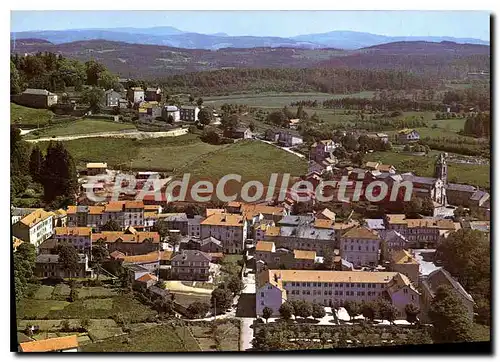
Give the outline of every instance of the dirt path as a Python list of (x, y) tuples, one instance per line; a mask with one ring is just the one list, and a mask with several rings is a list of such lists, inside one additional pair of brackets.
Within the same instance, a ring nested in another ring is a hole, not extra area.
[(276, 145), (276, 144), (266, 140), (258, 139), (256, 139), (264, 143), (266, 143), (275, 147), (281, 149), (294, 155), (301, 158), (305, 158), (305, 155), (302, 154), (294, 151), (292, 150), (288, 147), (283, 147)]
[(188, 293), (199, 294), (211, 295), (212, 291), (212, 290), (209, 289), (193, 287), (187, 286), (183, 284), (179, 281), (166, 281), (166, 287), (169, 291), (174, 292)]
[(38, 142), (51, 141), (67, 141), (79, 139), (84, 138), (96, 138), (100, 137), (115, 138), (136, 138), (140, 139), (153, 138), (170, 137), (174, 137), (184, 135), (188, 133), (188, 129), (182, 128), (184, 129), (177, 129), (169, 131), (161, 132), (127, 131), (129, 130), (122, 131), (85, 134), (72, 135), (53, 137), (49, 137), (34, 139), (26, 139), (26, 141), (34, 143)]

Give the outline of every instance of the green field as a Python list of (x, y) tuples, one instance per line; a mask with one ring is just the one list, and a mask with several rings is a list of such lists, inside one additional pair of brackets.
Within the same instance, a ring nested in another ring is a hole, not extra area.
[[(107, 162), (110, 167), (117, 168), (123, 167), (128, 168), (131, 166), (138, 169), (145, 169), (162, 171), (175, 169), (206, 153), (216, 150), (222, 147), (210, 145), (202, 142), (197, 135), (189, 134), (177, 137), (166, 137), (160, 138), (139, 140), (128, 138), (86, 138), (68, 141), (62, 141), (73, 157), (81, 167), (88, 162)], [(48, 142), (40, 142), (39, 144), (42, 149), (47, 148)]]
[(30, 108), (22, 106), (12, 103), (10, 103), (10, 110), (11, 124), (16, 124), (20, 126), (41, 127), (47, 125), (54, 115), (50, 110), (44, 109), (40, 109)]
[(293, 176), (299, 176), (307, 173), (307, 161), (292, 154), (273, 146), (259, 141), (251, 140), (241, 141), (195, 160), (186, 166), (182, 171), (191, 173), (193, 177), (218, 179), (225, 175), (233, 173), (242, 175), (242, 180), (258, 180), (267, 183), (272, 172), (277, 174), (289, 173)]
[(220, 320), (215, 323), (213, 322), (193, 322), (189, 323), (189, 329), (203, 351), (239, 351), (239, 320), (230, 321), (232, 320)]
[(324, 100), (347, 97), (371, 98), (375, 92), (369, 91), (364, 92), (349, 94), (339, 94), (317, 93), (271, 93), (245, 94), (225, 96), (211, 97), (204, 98), (204, 104), (219, 107), (224, 103), (235, 104), (245, 104), (249, 106), (263, 108), (281, 108), (285, 106), (289, 106), (291, 102), (303, 100), (316, 100), (320, 103), (324, 101)]
[(127, 123), (119, 123), (107, 120), (93, 119), (84, 119), (81, 120), (59, 124), (36, 131), (36, 134), (28, 134), (28, 138), (40, 138), (56, 136), (61, 136), (107, 132), (113, 132), (125, 130), (131, 130), (136, 129), (134, 125)]
[(131, 333), (127, 336), (121, 336), (109, 338), (102, 342), (89, 344), (82, 348), (82, 352), (174, 352), (201, 351), (200, 347), (189, 331), (187, 327), (179, 326), (162, 325)]
[[(417, 156), (394, 152), (374, 152), (365, 156), (365, 161), (379, 161), (385, 164), (390, 164), (395, 166), (398, 173), (408, 172), (412, 172), (420, 176), (432, 177), (434, 174), (434, 166), (436, 158), (435, 151), (427, 156)], [(468, 164), (448, 163), (449, 174), (448, 177), (449, 182), (458, 183), (463, 183), (477, 186), (488, 189), (490, 188), (490, 170), (489, 165), (472, 165)]]
[[(296, 177), (305, 173), (307, 168), (306, 161), (294, 155), (270, 145), (257, 141), (241, 141), (234, 144), (224, 145), (212, 145), (202, 142), (197, 135), (189, 134), (184, 136), (139, 140), (130, 139), (90, 138), (62, 142), (81, 167), (87, 162), (107, 162), (110, 167), (117, 168), (128, 168), (167, 171), (175, 170), (175, 174), (180, 175), (186, 172), (191, 173), (193, 177), (208, 177), (219, 178), (229, 173), (241, 174), (244, 180), (254, 179), (268, 181), (271, 173), (290, 173)], [(45, 149), (49, 142), (40, 142), (41, 149)]]

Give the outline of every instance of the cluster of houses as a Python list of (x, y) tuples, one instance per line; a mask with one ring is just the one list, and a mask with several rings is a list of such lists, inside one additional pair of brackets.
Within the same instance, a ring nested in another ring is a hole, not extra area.
[[(441, 153), (436, 160), (434, 177), (426, 177), (418, 176), (411, 172), (399, 173), (393, 165), (386, 165), (379, 162), (366, 162), (364, 167), (336, 167), (336, 161), (333, 151), (338, 146), (331, 140), (323, 140), (313, 144), (309, 154), (308, 174), (304, 178), (311, 182), (315, 188), (322, 183), (324, 174), (329, 172), (335, 180), (347, 175), (349, 181), (363, 182), (363, 191), (372, 181), (383, 181), (387, 186), (388, 190), (392, 190), (394, 185), (408, 181), (413, 185), (413, 195), (420, 198), (430, 197), (434, 204), (434, 216), (445, 215), (449, 205), (467, 207), (474, 211), (484, 219), (489, 220), (490, 216), (490, 196), (488, 192), (471, 185), (452, 183), (448, 181), (448, 162), (446, 153)], [(351, 200), (355, 189), (355, 183), (347, 185), (345, 194), (347, 198)], [(385, 198), (382, 202), (388, 201)]]
[[(171, 123), (180, 122), (197, 122), (200, 109), (198, 106), (188, 105), (179, 106), (163, 104), (162, 99), (162, 92), (160, 88), (156, 87), (149, 87), (145, 89), (138, 87), (132, 87), (122, 93), (111, 88), (104, 92), (104, 97), (102, 101), (102, 105), (109, 109), (114, 108), (118, 108), (123, 109), (132, 108), (137, 110), (138, 121), (146, 123), (153, 123), (157, 120), (167, 121)], [(49, 108), (54, 105), (58, 104), (58, 95), (47, 90), (43, 89), (27, 89), (19, 95), (13, 96), (13, 101), (21, 105), (33, 108)]]
[[(384, 298), (393, 303), (402, 317), (407, 304), (419, 305), (422, 311), (421, 319), (426, 321), (428, 308), (437, 288), (442, 285), (449, 285), (466, 306), (472, 319), (474, 300), (447, 271), (437, 267), (430, 273), (424, 274), (415, 250), (422, 248), (436, 248), (441, 240), (460, 228), (468, 228), (489, 234), (489, 220), (456, 222), (438, 214), (431, 217), (410, 218), (403, 214), (387, 214), (379, 218), (354, 220), (351, 216), (341, 219), (328, 208), (299, 215), (290, 214), (294, 200), (265, 203), (230, 202), (219, 208), (206, 208), (201, 215), (191, 215), (181, 212), (164, 212), (164, 204), (153, 199), (138, 201), (130, 200), (81, 203), (58, 210), (12, 208), (13, 250), (23, 243), (34, 244), (37, 250), (35, 276), (43, 278), (92, 277), (92, 248), (98, 244), (107, 247), (110, 265), (115, 263), (125, 268), (135, 286), (152, 290), (160, 279), (184, 280), (213, 282), (218, 271), (217, 264), (226, 254), (243, 254), (247, 263), (256, 273), (256, 314), (261, 315), (265, 307), (270, 307), (277, 316), (280, 307), (286, 300), (306, 300), (327, 306), (351, 300), (366, 301)], [(327, 171), (365, 182), (380, 180), (389, 183), (408, 180), (414, 183), (414, 197), (432, 197), (436, 211), (452, 203), (482, 210), (489, 216), (489, 194), (470, 186), (449, 183), (446, 154), (442, 154), (437, 158), (434, 178), (420, 177), (410, 173), (398, 174), (394, 166), (368, 161), (363, 168), (336, 168), (333, 152), (339, 146), (333, 140), (321, 140), (311, 147), (309, 159), (322, 167), (308, 172), (304, 178), (318, 185)], [(62, 243), (71, 243), (79, 253), (78, 270), (68, 273), (59, 262), (56, 248)], [(106, 175), (110, 173), (105, 163), (88, 163), (86, 176)], [(169, 234), (162, 236), (153, 227), (160, 221), (166, 225)], [(143, 172), (137, 175), (140, 182), (159, 173)], [(111, 221), (120, 228), (116, 231), (107, 231), (105, 227)]]

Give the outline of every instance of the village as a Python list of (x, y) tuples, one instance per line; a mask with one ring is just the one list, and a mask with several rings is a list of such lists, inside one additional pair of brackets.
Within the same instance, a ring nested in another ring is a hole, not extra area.
[[(249, 69), (223, 65), (219, 58), (236, 57), (234, 49), (203, 50), (163, 47), (162, 65), (141, 68), (144, 44), (134, 45), (134, 66), (145, 74), (121, 71), (128, 61), (92, 40), (84, 56), (69, 56), (52, 44), (42, 52), (43, 41), (15, 38), (12, 46), (28, 50), (11, 53), (10, 200), (13, 284), (17, 340), (13, 339), (11, 349), (21, 352), (138, 352), (270, 351), (438, 346), (444, 343), (490, 341), (491, 309), (491, 167), (491, 125), (488, 62), (483, 48), (460, 49), (462, 58), (475, 64), (442, 74), (451, 65), (436, 57), (439, 70), (428, 65), (406, 72), (395, 69), (374, 69), (370, 57), (365, 68), (333, 66), (322, 62), (360, 57), (363, 52), (321, 49), (264, 48), (279, 66)], [(401, 63), (422, 55), (397, 43)], [(453, 47), (444, 41), (423, 53), (433, 63), (434, 47)], [(178, 73), (170, 61), (187, 62)], [(301, 57), (314, 57), (306, 63), (293, 63)]]
[[(283, 201), (247, 203), (238, 201), (215, 205), (210, 203), (174, 213), (175, 206), (187, 206), (186, 202), (174, 203), (149, 197), (139, 201), (135, 199), (146, 179), (161, 177), (160, 173), (140, 171), (132, 174), (138, 181), (135, 190), (120, 195), (121, 201), (92, 202), (87, 196), (89, 189), (107, 201), (116, 191), (115, 180), (123, 171), (109, 169), (104, 159), (89, 163), (79, 173), (78, 204), (55, 210), (12, 208), (13, 250), (26, 243), (34, 245), (37, 251), (34, 275), (42, 280), (57, 280), (63, 285), (71, 279), (86, 280), (115, 280), (152, 300), (158, 299), (170, 305), (160, 310), (181, 319), (206, 321), (230, 319), (239, 321), (240, 337), (238, 350), (252, 349), (255, 320), (287, 318), (287, 308), (299, 302), (314, 306), (311, 313), (302, 312), (304, 318), (321, 318), (320, 325), (348, 323), (365, 309), (352, 310), (352, 304), (367, 305), (383, 300), (392, 312), (386, 318), (398, 325), (411, 325), (417, 320), (424, 325), (429, 322), (428, 311), (438, 288), (448, 286), (465, 307), (469, 321), (474, 320), (474, 299), (441, 265), (435, 249), (450, 235), (460, 230), (477, 230), (489, 237), (489, 194), (472, 186), (448, 183), (446, 153), (436, 159), (434, 179), (409, 173), (399, 174), (394, 166), (369, 161), (362, 167), (337, 168), (333, 152), (338, 145), (332, 140), (321, 140), (312, 145), (309, 155), (309, 172), (300, 179), (318, 185), (336, 175), (367, 183), (378, 179), (390, 185), (396, 181), (406, 180), (413, 183), (413, 197), (432, 200), (432, 216), (387, 214), (380, 218), (340, 216), (328, 208), (295, 214), (299, 203), (290, 196)], [(78, 261), (72, 270), (62, 261), (59, 246), (70, 244), (78, 254)], [(80, 333), (78, 337), (55, 337), (71, 341), (66, 349), (77, 349), (80, 341), (85, 345), (96, 339)], [(458, 208), (475, 212), (476, 221), (467, 220), (455, 212)], [(21, 350), (28, 350), (47, 340), (21, 343)], [(23, 324), (28, 330), (40, 327), (26, 319)], [(306, 204), (312, 207), (318, 203), (313, 194)], [(293, 145), (293, 141), (283, 141), (285, 145)], [(117, 331), (111, 338), (124, 334)], [(269, 142), (279, 142), (279, 136)], [(293, 314), (301, 315), (298, 308)]]

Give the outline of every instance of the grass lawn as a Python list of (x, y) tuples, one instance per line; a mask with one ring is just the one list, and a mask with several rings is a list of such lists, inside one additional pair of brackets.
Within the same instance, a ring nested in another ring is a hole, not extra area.
[(236, 143), (212, 153), (205, 157), (198, 158), (181, 170), (181, 173), (186, 172), (190, 172), (193, 178), (207, 178), (213, 180), (217, 180), (228, 174), (238, 174), (242, 176), (242, 181), (255, 180), (260, 181), (267, 185), (271, 173), (279, 173), (277, 174), (289, 173), (293, 176), (298, 176), (306, 173), (307, 169), (307, 161), (285, 151), (259, 141), (251, 140), (245, 140)]
[(219, 107), (224, 103), (235, 104), (245, 104), (249, 106), (263, 108), (271, 108), (289, 106), (291, 102), (294, 102), (302, 100), (317, 100), (319, 104), (325, 100), (346, 97), (369, 98), (373, 97), (374, 92), (370, 91), (363, 92), (352, 94), (339, 94), (317, 93), (270, 93), (248, 94), (232, 95), (226, 96), (208, 97), (204, 98), (204, 104)]
[(107, 120), (91, 119), (85, 119), (59, 124), (37, 131), (35, 132), (39, 133), (35, 136), (32, 134), (28, 134), (28, 138), (37, 138), (57, 136), (75, 135), (82, 134), (87, 134), (105, 132), (112, 132), (130, 129), (136, 129), (135, 125), (128, 123), (119, 123)]
[(177, 293), (173, 293), (175, 296), (175, 302), (185, 307), (187, 307), (191, 304), (195, 302), (202, 302), (210, 304), (211, 295), (207, 294), (206, 295), (202, 294), (187, 294)]
[[(198, 135), (188, 134), (177, 137), (167, 137), (152, 139), (145, 139), (141, 140), (121, 138), (89, 138), (66, 141), (63, 142), (65, 146), (79, 165), (83, 167), (85, 163), (100, 161), (107, 162), (110, 167), (117, 168), (129, 168), (132, 163), (132, 168), (162, 171), (168, 171), (181, 166), (196, 159), (205, 154), (223, 147), (211, 145), (204, 143), (200, 140)], [(48, 142), (40, 142), (39, 145), (44, 151), (48, 145)]]
[(73, 303), (69, 303), (62, 309), (50, 311), (47, 316), (50, 318), (59, 319), (82, 318), (105, 319), (121, 314), (125, 320), (131, 323), (141, 322), (155, 316), (157, 312), (142, 304), (131, 296), (125, 295), (111, 298), (101, 299), (79, 299)]
[(132, 333), (126, 336), (113, 337), (101, 342), (89, 344), (82, 348), (82, 352), (176, 352), (201, 351), (196, 341), (191, 335), (186, 327), (179, 326), (161, 325)]
[(51, 299), (54, 289), (54, 287), (45, 285), (40, 285), (40, 286), (35, 293), (34, 292), (33, 299), (35, 299), (46, 300)]
[[(44, 300), (26, 299), (16, 304), (16, 317), (19, 319), (40, 319), (49, 318), (49, 314), (56, 312), (60, 312), (62, 310), (66, 307), (70, 305), (70, 303), (66, 301), (52, 300)], [(80, 317), (77, 314), (75, 317), (76, 318)], [(56, 317), (55, 319), (60, 319)]]
[[(402, 154), (394, 152), (375, 152), (370, 154), (365, 155), (365, 161), (379, 161), (386, 164), (391, 164), (395, 166), (398, 173), (412, 172), (420, 176), (434, 177), (434, 166), (436, 159), (436, 153), (431, 153), (430, 156), (415, 156), (406, 154)], [(448, 168), (449, 172), (448, 177), (449, 182), (464, 183), (490, 189), (490, 180), (489, 165), (473, 165), (467, 164), (449, 163)]]
[(109, 310), (113, 308), (113, 299), (111, 298), (100, 298), (96, 299), (87, 299), (83, 301), (83, 305), (85, 309), (90, 310), (96, 309), (97, 310)]
[(215, 332), (213, 329), (213, 322), (196, 322), (190, 323), (189, 327), (195, 339), (196, 339), (203, 351), (239, 351), (239, 327), (231, 322), (229, 321), (217, 322)]
[[(22, 106), (12, 103), (10, 103), (11, 107), (10, 108), (11, 124), (16, 124), (22, 127), (27, 126), (31, 127), (31, 128), (39, 126), (41, 127), (47, 125), (49, 121), (54, 115), (50, 110), (44, 109), (40, 109), (30, 108)], [(21, 118), (20, 122), (16, 122), (20, 119)]]
[(69, 285), (65, 284), (59, 284), (55, 286), (53, 294), (54, 299), (66, 298), (69, 297), (71, 289), (70, 289)]
[(119, 295), (116, 289), (101, 287), (81, 287), (83, 288), (78, 288), (78, 299), (91, 298), (111, 297)]

